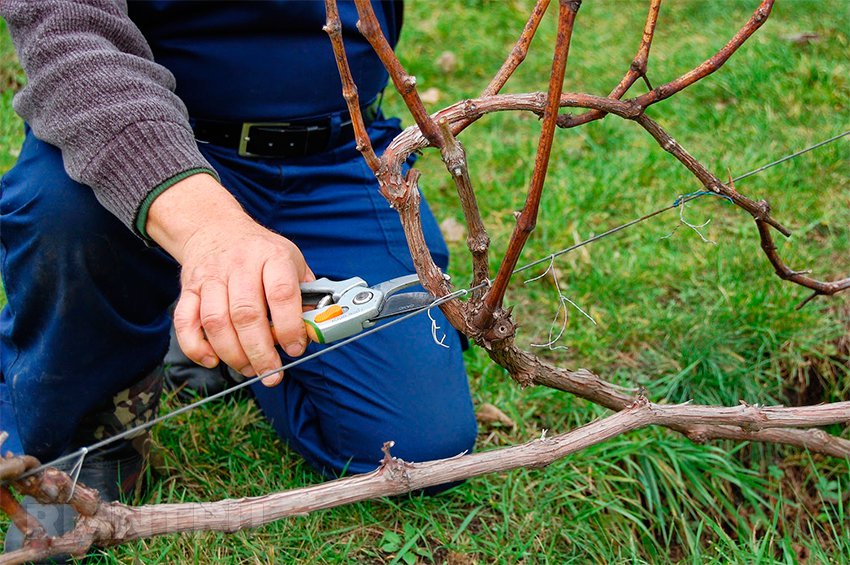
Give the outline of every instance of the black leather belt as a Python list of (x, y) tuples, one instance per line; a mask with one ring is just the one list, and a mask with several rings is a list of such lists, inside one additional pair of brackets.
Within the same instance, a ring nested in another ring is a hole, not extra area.
[[(334, 135), (333, 116), (317, 120), (294, 120), (282, 122), (246, 122), (242, 123), (207, 120), (194, 120), (193, 128), (197, 141), (237, 149), (240, 156), (276, 158), (286, 158), (299, 157), (323, 152), (331, 147), (355, 139), (354, 131), (351, 119), (347, 112)], [(380, 106), (380, 96), (362, 110), (364, 122), (368, 125), (377, 117)]]

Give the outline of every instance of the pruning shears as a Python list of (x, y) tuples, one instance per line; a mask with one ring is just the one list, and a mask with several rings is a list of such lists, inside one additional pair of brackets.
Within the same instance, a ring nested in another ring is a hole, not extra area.
[(313, 310), (306, 311), (302, 315), (308, 335), (313, 342), (328, 343), (352, 336), (375, 325), (379, 320), (430, 307), (436, 298), (427, 292), (408, 292), (400, 294), (395, 294), (420, 283), (418, 276), (414, 274), (392, 279), (370, 287), (360, 276), (339, 281), (323, 278), (300, 285), (303, 305), (316, 306)]

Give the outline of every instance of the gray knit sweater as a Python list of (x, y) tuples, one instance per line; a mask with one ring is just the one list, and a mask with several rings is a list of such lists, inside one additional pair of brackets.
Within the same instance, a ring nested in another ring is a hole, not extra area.
[(143, 236), (144, 222), (137, 226), (137, 218), (146, 216), (152, 193), (157, 193), (192, 170), (213, 170), (198, 150), (184, 104), (174, 93), (175, 79), (168, 70), (154, 62), (151, 51), (140, 31), (127, 16), (126, 0), (1, 0), (0, 14), (6, 21), (29, 83), (14, 98), (14, 109), (31, 127), (36, 137), (61, 149), (67, 173), (74, 179), (91, 187), (100, 203), (132, 229)]

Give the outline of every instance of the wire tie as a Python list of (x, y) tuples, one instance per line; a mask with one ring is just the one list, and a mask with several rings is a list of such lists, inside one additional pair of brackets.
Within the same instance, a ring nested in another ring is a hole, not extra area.
[(82, 447), (80, 450), (80, 455), (77, 461), (73, 466), (70, 474), (72, 478), (72, 483), (70, 493), (65, 503), (69, 503), (73, 497), (75, 490), (85, 457), (89, 451), (87, 447)]
[(730, 196), (712, 191), (702, 190), (686, 194), (680, 195), (673, 201), (673, 207), (677, 207), (687, 201), (693, 199), (706, 195), (715, 196), (729, 201), (734, 204), (734, 200)]
[(440, 346), (447, 349), (451, 348), (444, 343), (447, 335), (443, 332), (443, 336), (438, 339), (437, 332), (441, 329), (436, 320), (431, 313), (431, 308), (427, 308), (426, 312), (428, 316), (431, 321), (431, 329), (432, 337), (435, 343)]

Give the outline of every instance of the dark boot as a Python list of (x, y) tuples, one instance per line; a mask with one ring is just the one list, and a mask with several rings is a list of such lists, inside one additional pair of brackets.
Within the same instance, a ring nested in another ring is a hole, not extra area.
[[(150, 449), (150, 432), (143, 431), (129, 438), (117, 441), (85, 456), (80, 467), (78, 481), (91, 488), (97, 489), (103, 501), (114, 501), (132, 494), (137, 487)], [(120, 392), (102, 409), (86, 417), (81, 423), (75, 436), (75, 447), (67, 449), (69, 453), (150, 421), (156, 417), (162, 386), (162, 371), (158, 368), (134, 386)], [(42, 524), (49, 536), (60, 536), (74, 529), (77, 514), (70, 505), (43, 505), (27, 495), (20, 501), (25, 509)], [(22, 533), (14, 525), (10, 525), (4, 541), (4, 553), (21, 548), (24, 541)], [(70, 555), (54, 557), (41, 563), (72, 563)], [(71, 475), (78, 461), (71, 461), (57, 466)]]

